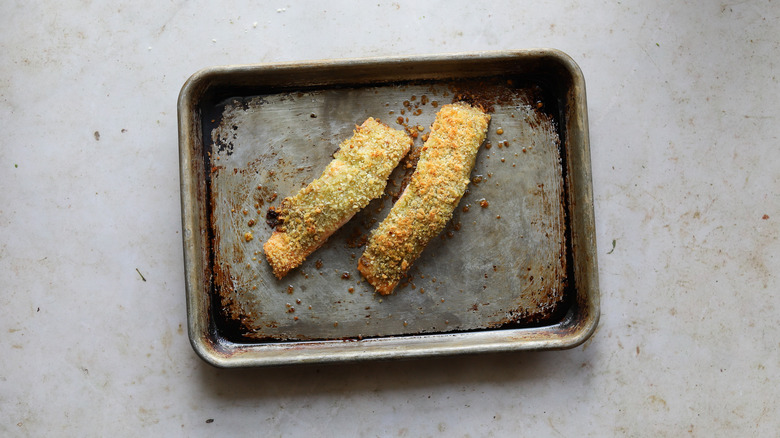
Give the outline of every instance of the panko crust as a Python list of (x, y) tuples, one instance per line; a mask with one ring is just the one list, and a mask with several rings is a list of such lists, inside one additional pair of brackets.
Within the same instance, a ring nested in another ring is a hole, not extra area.
[(302, 189), (294, 196), (285, 198), (277, 212), (279, 224), (264, 246), (265, 255), (276, 277), (281, 279), (291, 270), (298, 266), (313, 252), (317, 249), (337, 230), (373, 199), (379, 197), (384, 191), (389, 175), (411, 148), (412, 140), (406, 133), (392, 128), (370, 117), (360, 126), (355, 129), (352, 137), (344, 141), (320, 177)]
[(423, 146), (417, 166), (409, 184), (384, 221), (373, 231), (366, 248), (358, 263), (358, 269), (365, 278), (382, 295), (390, 294), (430, 241), (440, 233), (451, 218), (454, 210), (466, 190), (479, 148), (486, 137), (490, 116), (480, 109), (463, 102), (443, 106), (437, 114), (428, 139)]

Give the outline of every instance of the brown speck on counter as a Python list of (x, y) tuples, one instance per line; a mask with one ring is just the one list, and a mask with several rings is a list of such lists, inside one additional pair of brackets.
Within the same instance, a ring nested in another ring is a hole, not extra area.
[(339, 322), (338, 324), (338, 322), (334, 322), (333, 326), (336, 327), (338, 327)]
[(289, 285), (287, 289), (287, 293), (289, 294), (293, 294), (294, 290), (293, 286), (291, 285)]
[(248, 222), (248, 226), (251, 227), (255, 225), (256, 221), (254, 219), (250, 219)]
[(502, 128), (500, 126), (496, 131), (496, 132), (498, 135), (502, 135), (504, 132)]
[(492, 148), (492, 144), (489, 142), (488, 141), (485, 145), (486, 150), (487, 149), (491, 149)]
[(468, 204), (466, 204), (462, 209), (463, 212), (468, 212), (470, 209), (470, 205)]
[(487, 208), (489, 205), (488, 201), (485, 199), (483, 199), (479, 201), (480, 206), (483, 208)]
[[(396, 120), (397, 123), (403, 125), (404, 123), (404, 118), (401, 116), (399, 116)], [(402, 112), (403, 114), (403, 111)]]
[(427, 104), (429, 100), (428, 99), (427, 95), (422, 95), (420, 101), (423, 105)]
[(205, 420), (205, 423), (209, 424), (214, 422), (214, 419), (209, 419)]
[(438, 101), (432, 101), (431, 104), (434, 108), (438, 107)]
[(347, 280), (351, 278), (351, 274), (348, 272), (344, 272), (341, 276), (341, 278)]
[(246, 242), (251, 242), (249, 241), (253, 240), (253, 236), (251, 232), (247, 232), (244, 234), (244, 238)]
[(496, 219), (501, 219), (501, 217), (502, 216), (498, 215), (497, 214)]
[(317, 115), (313, 113), (311, 113), (310, 116), (310, 118), (317, 118)]
[(348, 287), (348, 291), (350, 294), (354, 293), (354, 287), (350, 287), (349, 289)]
[(269, 200), (268, 201), (269, 203), (274, 201), (278, 196), (278, 193), (274, 192), (271, 196)]
[(321, 269), (323, 265), (323, 263), (321, 259), (318, 259), (315, 263), (316, 270), (317, 269)]
[(767, 220), (771, 217), (769, 215), (765, 214), (762, 216), (762, 220)]
[(301, 300), (299, 297), (297, 300), (296, 298), (296, 304), (299, 304), (300, 305), (302, 301)]
[(420, 289), (420, 294), (424, 294), (425, 293), (425, 289), (423, 288)]
[(248, 210), (244, 209), (242, 211), (243, 215), (247, 215), (248, 214)]

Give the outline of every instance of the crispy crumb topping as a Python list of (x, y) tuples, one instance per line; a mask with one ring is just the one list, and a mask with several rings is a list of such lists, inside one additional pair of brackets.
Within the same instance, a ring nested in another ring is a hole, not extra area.
[(428, 140), (424, 143), (416, 169), (409, 184), (386, 218), (372, 234), (358, 265), (360, 272), (382, 295), (391, 293), (411, 265), (419, 256), (429, 241), (440, 233), (451, 218), (454, 210), (466, 190), (479, 147), (485, 139), (490, 117), (481, 110), (464, 103), (457, 103), (442, 107), (436, 116)]
[(412, 139), (402, 131), (394, 129), (369, 117), (361, 126), (356, 128), (351, 138), (342, 142), (339, 149), (320, 177), (299, 191), (296, 195), (284, 199), (277, 213), (280, 224), (263, 247), (276, 276), (281, 279), (290, 270), (300, 265), (305, 258), (325, 242), (327, 238), (373, 199), (380, 196), (384, 191), (389, 175), (410, 149)]

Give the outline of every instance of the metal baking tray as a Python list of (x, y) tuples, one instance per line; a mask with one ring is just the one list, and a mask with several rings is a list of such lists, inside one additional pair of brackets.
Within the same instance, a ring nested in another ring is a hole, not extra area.
[[(532, 50), (216, 67), (198, 71), (183, 85), (178, 103), (181, 191), (189, 337), (197, 354), (214, 366), (231, 367), (415, 357), (432, 355), (571, 348), (586, 340), (594, 330), (600, 313), (585, 88), (582, 72), (571, 58), (556, 49)], [(486, 142), (480, 150), (469, 188), (444, 232), (429, 245), (391, 296), (378, 296), (355, 268), (368, 234), (387, 213), (414, 169), (414, 151), (421, 146), (439, 107), (463, 99), (487, 109), (492, 117)], [(261, 248), (273, 230), (265, 224), (266, 211), (319, 176), (339, 144), (369, 116), (417, 136), (411, 153), (393, 173), (384, 195), (363, 210), (296, 269), (279, 281), (273, 276)]]

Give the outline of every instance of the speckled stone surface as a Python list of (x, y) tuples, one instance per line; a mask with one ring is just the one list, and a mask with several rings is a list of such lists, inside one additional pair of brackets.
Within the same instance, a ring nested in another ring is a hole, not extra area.
[[(4, 132), (0, 160), (0, 436), (318, 436), (339, 433), (343, 436), (775, 436), (780, 428), (777, 382), (780, 372), (780, 328), (777, 323), (780, 261), (780, 123), (778, 67), (780, 9), (774, 2), (616, 3), (589, 1), (541, 2), (428, 2), (224, 3), (191, 1), (128, 3), (65, 0), (0, 3), (0, 115)], [(601, 322), (595, 335), (581, 347), (566, 351), (503, 354), (393, 362), (239, 370), (215, 370), (193, 354), (186, 333), (179, 196), (176, 101), (182, 83), (201, 67), (224, 64), (530, 48), (555, 47), (570, 54), (583, 70), (587, 84), (602, 304)]]

